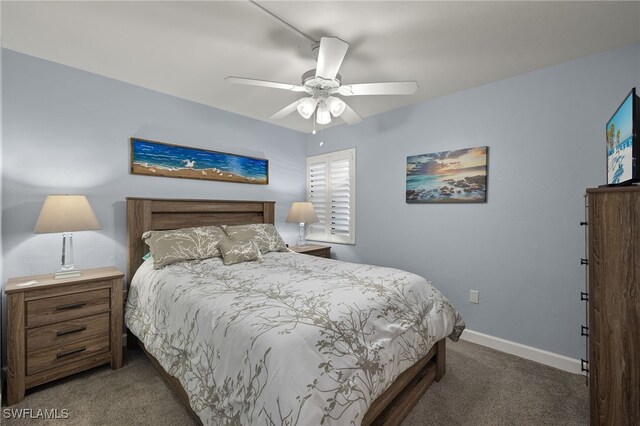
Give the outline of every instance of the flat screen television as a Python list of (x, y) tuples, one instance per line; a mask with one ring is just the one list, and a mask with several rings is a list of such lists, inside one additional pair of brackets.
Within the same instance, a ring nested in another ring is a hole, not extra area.
[(637, 89), (633, 88), (607, 123), (606, 128), (607, 160), (607, 184), (612, 186), (629, 184), (640, 181), (640, 171), (638, 165), (638, 159), (640, 155), (640, 100), (636, 93)]

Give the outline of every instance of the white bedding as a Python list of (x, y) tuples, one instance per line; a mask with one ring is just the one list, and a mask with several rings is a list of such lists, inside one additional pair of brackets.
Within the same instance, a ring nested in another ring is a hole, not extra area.
[(198, 262), (182, 262), (154, 271), (151, 258), (139, 268), (131, 283), (125, 314), (126, 324), (167, 372), (179, 380), (189, 396), (192, 407), (205, 424), (286, 424), (290, 425), (359, 424), (371, 403), (390, 386), (397, 376), (424, 356), (437, 340), (447, 337), (457, 340), (465, 325), (460, 315), (442, 294), (422, 277), (401, 270), (349, 263), (288, 252), (264, 254), (263, 261), (224, 266), (219, 257)]

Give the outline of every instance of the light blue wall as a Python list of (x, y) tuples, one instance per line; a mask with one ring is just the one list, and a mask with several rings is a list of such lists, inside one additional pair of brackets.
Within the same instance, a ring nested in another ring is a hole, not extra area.
[[(307, 154), (311, 155), (352, 147), (357, 147), (356, 246), (333, 246), (338, 258), (406, 269), (430, 279), (461, 311), (470, 329), (576, 358), (584, 355), (584, 341), (579, 335), (579, 327), (584, 321), (584, 305), (579, 300), (579, 292), (584, 289), (584, 269), (578, 263), (584, 253), (584, 233), (579, 224), (584, 215), (584, 188), (605, 183), (604, 126), (631, 87), (640, 85), (640, 45), (636, 44), (457, 93), (452, 95), (368, 118), (356, 126), (341, 126), (325, 130), (322, 136), (307, 136)], [(488, 204), (420, 205), (405, 203), (405, 169), (407, 156), (484, 145), (489, 146)], [(469, 289), (480, 290), (480, 305), (473, 305), (468, 302)]]
[[(86, 194), (102, 226), (102, 231), (74, 233), (75, 263), (80, 269), (114, 264), (124, 271), (126, 263), (126, 229), (124, 201), (126, 196), (269, 200), (276, 201), (276, 225), (289, 243), (296, 242), (297, 226), (283, 223), (290, 203), (304, 198), (304, 181), (305, 147), (303, 134), (244, 117), (5, 49), (2, 60), (4, 142), (2, 212), (4, 272), (3, 283), (10, 277), (54, 271), (60, 264), (61, 236), (57, 234), (33, 235), (33, 228), (46, 195), (53, 193), (81, 193)], [(270, 163), (270, 182), (268, 186), (129, 175), (129, 140), (131, 136), (252, 156), (268, 158)]]
[[(60, 234), (33, 234), (33, 228), (46, 195), (54, 193), (79, 193), (86, 194), (102, 226), (100, 231), (74, 233), (75, 263), (81, 269), (114, 264), (124, 272), (126, 264), (126, 237), (125, 196), (168, 198), (243, 199), (276, 201), (276, 225), (287, 242), (294, 243), (297, 236), (297, 225), (283, 223), (290, 204), (304, 198), (305, 147), (303, 134), (244, 117), (12, 51), (2, 49), (3, 144), (2, 167), (2, 250), (3, 257), (2, 289), (8, 277), (54, 272), (60, 265), (61, 238)], [(268, 186), (129, 175), (129, 140), (132, 136), (239, 154), (268, 158), (270, 165), (270, 182)], [(6, 308), (3, 297), (2, 318), (2, 342), (6, 341)]]
[[(0, 295), (0, 306), (2, 315), (0, 315), (0, 334), (3, 338), (0, 338), (0, 366), (5, 365), (4, 357), (5, 352), (4, 351), (5, 343), (4, 334), (6, 317), (4, 315), (5, 297), (3, 291)], [(0, 84), (0, 176), (2, 176), (2, 162), (3, 154), (2, 150), (3, 146), (2, 135), (2, 105), (3, 101), (2, 92), (2, 84)], [(2, 195), (2, 180), (0, 177), (0, 253), (2, 253)], [(0, 374), (0, 400), (2, 400), (2, 396), (4, 385), (4, 374)], [(0, 53), (0, 83), (2, 80), (2, 56)], [(3, 262), (0, 257), (0, 278), (3, 277)], [(0, 41), (0, 50), (2, 45), (1, 40)], [(0, 289), (3, 287), (0, 284)]]
[[(457, 305), (471, 329), (573, 357), (583, 356), (583, 343), (578, 331), (584, 317), (584, 308), (577, 298), (585, 277), (578, 261), (584, 252), (582, 221), (584, 188), (604, 183), (604, 124), (630, 87), (640, 84), (640, 45), (632, 45), (369, 118), (356, 127), (340, 126), (323, 132), (324, 147), (319, 147), (320, 136), (310, 136), (3, 49), (3, 157), (2, 234), (4, 265), (3, 284), (9, 276), (51, 272), (59, 265), (60, 235), (33, 235), (32, 230), (46, 194), (63, 192), (86, 193), (104, 229), (75, 235), (76, 264), (82, 268), (114, 264), (123, 269), (126, 262), (124, 196), (241, 199), (269, 199), (277, 201), (276, 224), (289, 243), (295, 242), (296, 226), (283, 223), (290, 202), (304, 198), (304, 156), (357, 146), (357, 245), (333, 247), (338, 258), (402, 268), (426, 276)], [(128, 173), (128, 138), (133, 136), (269, 158), (271, 172), (268, 186), (133, 176)], [(489, 203), (460, 205), (407, 205), (403, 199), (406, 155), (483, 145), (489, 145)], [(480, 305), (468, 304), (468, 289), (480, 290)]]

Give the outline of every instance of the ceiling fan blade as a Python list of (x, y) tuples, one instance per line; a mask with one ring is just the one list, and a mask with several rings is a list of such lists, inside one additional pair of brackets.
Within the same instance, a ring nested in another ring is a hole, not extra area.
[(346, 54), (349, 44), (337, 38), (331, 37), (321, 37), (318, 55), (316, 73), (316, 77), (320, 77), (331, 80), (335, 78)]
[(347, 124), (351, 125), (356, 124), (362, 121), (362, 119), (352, 108), (347, 105), (346, 104), (345, 109), (341, 115), (340, 116)]
[(302, 86), (276, 82), (246, 78), (231, 76), (227, 76), (225, 80), (232, 83), (246, 85), (257, 86), (271, 88), (288, 90), (296, 92), (303, 92), (307, 90)]
[(308, 98), (301, 98), (275, 113), (268, 118), (273, 119), (281, 119), (293, 112), (297, 110), (297, 106), (303, 101)]
[(415, 93), (418, 88), (417, 82), (413, 81), (407, 81), (403, 82), (366, 83), (361, 84), (343, 85), (338, 88), (336, 92), (341, 95), (346, 96), (375, 95), (410, 95)]

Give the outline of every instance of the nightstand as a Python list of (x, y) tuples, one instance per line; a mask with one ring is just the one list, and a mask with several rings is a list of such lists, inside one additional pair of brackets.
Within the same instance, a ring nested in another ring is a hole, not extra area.
[(289, 249), (297, 253), (310, 255), (318, 257), (330, 258), (330, 252), (331, 246), (324, 246), (310, 244), (306, 246), (289, 246)]
[[(111, 267), (81, 271), (83, 276), (56, 280), (52, 274), (9, 279), (5, 291), (7, 298), (8, 361), (7, 390), (8, 405), (12, 405), (22, 400), (26, 389), (107, 363), (114, 369), (122, 367), (123, 273)], [(31, 285), (19, 286), (30, 281), (37, 281)]]

